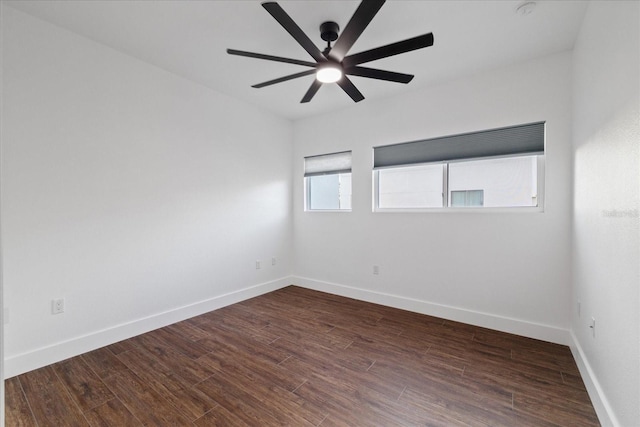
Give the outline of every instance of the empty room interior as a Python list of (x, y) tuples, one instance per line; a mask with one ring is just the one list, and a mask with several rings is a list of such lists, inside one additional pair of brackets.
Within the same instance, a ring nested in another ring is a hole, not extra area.
[(215, 426), (640, 426), (640, 2), (634, 1), (210, 1), (4, 1), (2, 7), (1, 205), (2, 417), (6, 426)]

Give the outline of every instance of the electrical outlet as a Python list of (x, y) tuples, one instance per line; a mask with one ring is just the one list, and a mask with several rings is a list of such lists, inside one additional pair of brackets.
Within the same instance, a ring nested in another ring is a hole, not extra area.
[(271, 261), (271, 265), (274, 266), (277, 264), (277, 260), (276, 257), (272, 257)]
[(257, 269), (261, 269), (261, 262), (260, 260), (256, 260), (255, 267)]
[(373, 274), (375, 275), (379, 275), (379, 266), (375, 265), (373, 267)]
[(64, 312), (65, 308), (65, 302), (64, 298), (60, 298), (62, 299), (56, 299), (52, 300), (52, 314), (60, 314)]
[(591, 319), (590, 326), (589, 326), (592, 331), (592, 335), (595, 339), (595, 332), (596, 322), (594, 317), (591, 317)]

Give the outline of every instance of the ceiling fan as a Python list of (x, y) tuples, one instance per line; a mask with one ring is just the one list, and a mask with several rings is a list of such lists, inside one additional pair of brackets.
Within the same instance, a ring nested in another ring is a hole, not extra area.
[(433, 34), (430, 33), (347, 56), (350, 49), (383, 5), (386, 0), (363, 0), (340, 35), (338, 24), (331, 21), (322, 23), (320, 27), (321, 39), (327, 42), (327, 46), (322, 52), (283, 9), (275, 2), (266, 2), (261, 4), (280, 24), (309, 54), (316, 62), (306, 61), (231, 49), (227, 49), (228, 54), (299, 65), (312, 68), (311, 69), (254, 85), (252, 87), (259, 88), (314, 74), (316, 77), (300, 103), (310, 102), (323, 83), (336, 83), (357, 103), (365, 98), (347, 76), (349, 75), (407, 84), (413, 79), (413, 75), (394, 72), (360, 66), (360, 64), (431, 46), (434, 41)]

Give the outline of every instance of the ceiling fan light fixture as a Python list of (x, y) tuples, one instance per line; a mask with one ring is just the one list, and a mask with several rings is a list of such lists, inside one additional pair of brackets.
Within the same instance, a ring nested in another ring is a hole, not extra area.
[(334, 83), (338, 81), (343, 77), (343, 73), (341, 69), (338, 65), (330, 64), (318, 67), (316, 74), (316, 79), (322, 83)]

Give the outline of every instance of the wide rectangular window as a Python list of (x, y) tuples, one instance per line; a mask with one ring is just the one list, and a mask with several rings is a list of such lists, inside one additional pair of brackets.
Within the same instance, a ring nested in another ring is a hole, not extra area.
[(544, 157), (544, 122), (530, 124), (379, 147), (374, 147), (374, 210), (403, 210), (441, 208), (500, 208), (541, 207), (541, 198)]
[(322, 155), (305, 157), (305, 210), (312, 211), (351, 210), (351, 151)]

